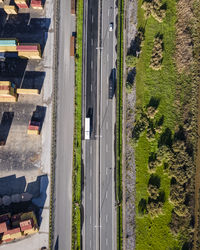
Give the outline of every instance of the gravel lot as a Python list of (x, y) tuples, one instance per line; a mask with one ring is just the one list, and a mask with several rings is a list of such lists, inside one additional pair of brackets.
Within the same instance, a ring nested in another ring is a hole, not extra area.
[[(51, 140), (51, 121), (52, 99), (53, 61), (54, 35), (54, 11), (53, 9), (54, 1), (46, 0), (44, 11), (35, 11), (31, 10), (19, 12), (28, 12), (7, 16), (0, 4), (0, 38), (16, 38), (22, 43), (40, 43), (43, 57), (42, 60), (34, 60), (30, 61), (18, 58), (10, 58), (0, 63), (0, 80), (9, 80), (16, 84), (18, 88), (36, 88), (40, 90), (40, 96), (26, 96), (20, 95), (17, 103), (0, 103), (0, 136), (7, 138), (5, 146), (1, 146), (0, 151), (0, 196), (26, 192), (32, 195), (32, 204), (36, 205), (40, 227), (40, 233), (24, 240), (18, 242), (0, 246), (0, 248), (10, 250), (27, 249), (34, 250), (39, 249), (44, 246), (48, 247), (49, 215), (50, 162)], [(32, 115), (34, 110), (38, 110), (43, 122), (40, 136), (32, 136), (27, 134), (28, 123)], [(8, 207), (2, 209), (10, 209)]]

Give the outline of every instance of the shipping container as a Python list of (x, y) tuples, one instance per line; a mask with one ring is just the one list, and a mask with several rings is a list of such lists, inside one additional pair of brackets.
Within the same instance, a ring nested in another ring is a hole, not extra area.
[(42, 1), (40, 0), (31, 0), (31, 7), (34, 9), (43, 9)]
[(17, 94), (22, 94), (27, 95), (25, 94), (32, 95), (38, 95), (39, 94), (39, 90), (37, 89), (17, 89)]
[(74, 15), (75, 15), (75, 3), (76, 1), (75, 0), (71, 0), (71, 14)]
[(38, 45), (25, 45), (19, 44), (21, 45), (17, 45), (17, 51), (40, 51), (40, 46)]
[(1, 46), (0, 44), (0, 52), (17, 52), (16, 47), (17, 46)]
[(73, 36), (71, 36), (70, 43), (70, 56), (74, 56), (75, 52), (75, 37)]
[(16, 46), (17, 44), (17, 40), (15, 39), (0, 39), (0, 46)]
[(41, 59), (41, 53), (38, 51), (34, 52), (36, 51), (31, 52), (27, 51), (19, 51), (18, 54), (18, 56), (22, 58), (33, 59)]
[(0, 95), (0, 102), (17, 102), (17, 97), (13, 96), (5, 97), (1, 97)]
[(15, 6), (8, 5), (4, 5), (4, 11), (8, 14), (17, 14), (18, 12)]

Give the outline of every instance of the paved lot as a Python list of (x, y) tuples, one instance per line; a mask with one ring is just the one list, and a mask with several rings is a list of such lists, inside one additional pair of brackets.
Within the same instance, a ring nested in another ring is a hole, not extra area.
[[(13, 249), (27, 249), (27, 241), (30, 250), (35, 250), (48, 245), (49, 204), (49, 189), (50, 185), (49, 180), (50, 169), (51, 131), (52, 88), (53, 70), (54, 24), (53, 15), (54, 11), (53, 7), (54, 1), (46, 0), (44, 11), (32, 11), (29, 13), (23, 13), (16, 15), (7, 16), (4, 11), (0, 8), (0, 38), (16, 38), (22, 43), (40, 43), (43, 56), (41, 60), (30, 61), (17, 58), (10, 58), (5, 60), (5, 62), (0, 62), (0, 80), (8, 80), (23, 88), (36, 88), (40, 90), (40, 96), (20, 96), (17, 103), (0, 103), (0, 135), (6, 137), (6, 145), (0, 148), (0, 197), (6, 194), (11, 195), (16, 193), (27, 192), (33, 196), (32, 203), (37, 209), (40, 227), (40, 233), (24, 240), (4, 246), (0, 246), (0, 248)], [(27, 135), (27, 126), (32, 114), (36, 109), (40, 110), (41, 119), (44, 120), (40, 136), (33, 136)]]
[(56, 196), (55, 207), (55, 218), (54, 241), (55, 250), (71, 249), (71, 238), (72, 194), (72, 174), (73, 154), (74, 110), (74, 58), (70, 56), (70, 37), (75, 29), (75, 17), (70, 14), (71, 8), (71, 0), (60, 0), (60, 15), (59, 44), (58, 59), (59, 63), (58, 72), (58, 93), (57, 104), (58, 102), (57, 111), (57, 147), (56, 170), (56, 179), (55, 187), (56, 191), (55, 198)]

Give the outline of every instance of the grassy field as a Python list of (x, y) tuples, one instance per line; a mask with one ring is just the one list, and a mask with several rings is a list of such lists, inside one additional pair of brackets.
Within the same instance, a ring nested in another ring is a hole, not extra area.
[(81, 249), (81, 114), (82, 100), (81, 102), (82, 94), (82, 47), (83, 25), (83, 0), (77, 0), (77, 29), (76, 50), (76, 54), (75, 67), (76, 65), (75, 74), (75, 113), (74, 136), (74, 147), (73, 170), (73, 187), (72, 220), (72, 249), (77, 249), (75, 250)]
[[(158, 121), (161, 116), (164, 116), (164, 120), (162, 130), (168, 129), (174, 135), (175, 127), (179, 119), (179, 115), (176, 110), (174, 104), (176, 92), (177, 74), (173, 57), (175, 49), (175, 38), (176, 4), (174, 0), (166, 0), (167, 4), (166, 15), (162, 22), (158, 22), (151, 16), (147, 19), (144, 18), (144, 11), (141, 7), (143, 0), (138, 0), (138, 28), (144, 28), (144, 40), (139, 60), (137, 61), (136, 72), (136, 93), (137, 97), (136, 106), (141, 108), (146, 107), (149, 103), (151, 98), (156, 98), (159, 102), (157, 112), (154, 119)], [(148, 200), (149, 195), (147, 190), (148, 184), (151, 174), (148, 169), (148, 160), (151, 152), (156, 152), (158, 148), (159, 134), (156, 133), (154, 140), (149, 141), (146, 136), (146, 131), (144, 131), (135, 145), (136, 169), (136, 249), (141, 250), (152, 249), (157, 250), (176, 249), (180, 249), (182, 243), (178, 240), (179, 236), (175, 237), (170, 231), (169, 224), (171, 221), (171, 214), (173, 207), (172, 203), (169, 202), (170, 183), (170, 179), (162, 164), (156, 168), (155, 174), (160, 177), (160, 190), (165, 193), (165, 201), (162, 208), (162, 213), (159, 213), (157, 216), (153, 217), (148, 214), (141, 215), (138, 210), (138, 204), (143, 199)], [(154, 43), (154, 39), (158, 34), (162, 34), (164, 47), (163, 52), (163, 57), (162, 68), (159, 70), (154, 70), (149, 67)]]

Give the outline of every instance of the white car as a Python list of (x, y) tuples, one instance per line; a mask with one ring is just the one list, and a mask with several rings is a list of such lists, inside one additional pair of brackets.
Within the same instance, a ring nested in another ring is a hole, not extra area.
[(113, 23), (110, 23), (109, 26), (109, 31), (113, 31)]

